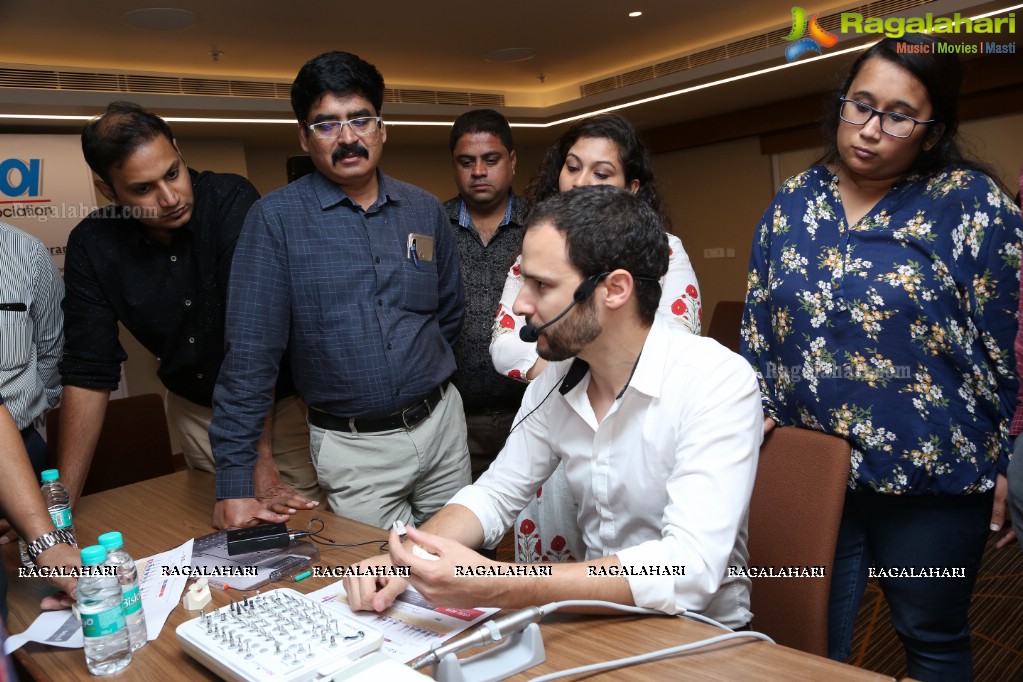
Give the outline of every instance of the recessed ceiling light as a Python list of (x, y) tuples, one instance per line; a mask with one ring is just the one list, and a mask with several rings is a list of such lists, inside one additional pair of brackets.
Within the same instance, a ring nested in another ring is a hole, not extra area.
[(193, 26), (197, 20), (197, 15), (193, 12), (187, 10), (172, 8), (146, 8), (132, 11), (122, 15), (121, 19), (127, 25), (138, 29), (152, 31), (169, 31), (185, 29)]
[(508, 48), (496, 50), (491, 52), (485, 56), (485, 61), (500, 63), (505, 63), (526, 61), (535, 57), (536, 52), (533, 48), (519, 47), (514, 48)]
[(627, 15), (631, 18), (635, 18), (641, 16), (643, 13), (640, 11), (633, 11)]

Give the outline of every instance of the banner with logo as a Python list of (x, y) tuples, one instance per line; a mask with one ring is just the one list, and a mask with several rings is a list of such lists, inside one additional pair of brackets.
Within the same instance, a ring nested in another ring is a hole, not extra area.
[(59, 269), (63, 274), (64, 253), (69, 232), (96, 207), (92, 176), (82, 154), (80, 137), (76, 135), (0, 135), (0, 220), (15, 226), (37, 237), (45, 244)]

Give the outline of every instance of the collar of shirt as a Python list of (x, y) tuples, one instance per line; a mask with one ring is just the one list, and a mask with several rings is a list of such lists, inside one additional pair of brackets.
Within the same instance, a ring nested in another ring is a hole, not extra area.
[[(345, 202), (361, 211), (362, 207), (355, 203), (341, 187), (317, 171), (312, 174), (311, 185), (322, 210), (326, 210), (339, 204)], [(401, 188), (391, 181), (390, 177), (386, 175), (377, 168), (378, 194), (377, 198), (366, 212), (370, 212), (389, 202), (400, 203), (404, 197)]]
[[(458, 218), (458, 224), (462, 227), (475, 227), (463, 198), (460, 198), (460, 206)], [(509, 190), (509, 194), (505, 214), (498, 227), (501, 227), (511, 222), (513, 206), (513, 195)]]
[[(616, 406), (628, 390), (631, 389), (655, 399), (660, 397), (663, 380), (663, 369), (668, 356), (668, 341), (670, 335), (666, 326), (661, 318), (655, 318), (628, 383), (615, 401)], [(589, 381), (589, 363), (576, 357), (571, 363), (558, 390), (575, 411), (581, 415), (592, 414), (586, 391)]]

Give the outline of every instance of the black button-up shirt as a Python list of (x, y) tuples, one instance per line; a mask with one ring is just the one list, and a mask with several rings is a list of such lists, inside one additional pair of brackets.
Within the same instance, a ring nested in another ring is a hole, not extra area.
[(526, 384), (501, 375), (494, 368), (489, 351), (495, 317), (509, 269), (520, 252), (527, 204), (524, 198), (511, 194), (506, 218), (485, 246), (460, 196), (449, 200), (444, 205), (457, 240), (465, 293), (465, 315), (461, 333), (454, 347), (457, 368), (452, 380), (460, 392), (468, 412), (479, 411), (515, 409), (519, 408)]
[(248, 180), (236, 175), (189, 171), (195, 196), (191, 221), (173, 232), (169, 245), (148, 238), (143, 225), (110, 206), (94, 212), (71, 232), (65, 257), (65, 345), (60, 370), (64, 385), (111, 389), (118, 387), (121, 363), (128, 357), (118, 339), (119, 321), (160, 361), (158, 375), (166, 388), (200, 405), (211, 406), (214, 385), (224, 356), (224, 321), (227, 284), (234, 247), (249, 208), (260, 196)]

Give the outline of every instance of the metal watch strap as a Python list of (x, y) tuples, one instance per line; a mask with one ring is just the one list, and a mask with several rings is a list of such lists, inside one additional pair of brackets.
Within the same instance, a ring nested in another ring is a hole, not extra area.
[(42, 535), (27, 545), (27, 553), (34, 563), (38, 555), (50, 548), (62, 543), (74, 546), (75, 539), (71, 532), (64, 529), (58, 529)]

